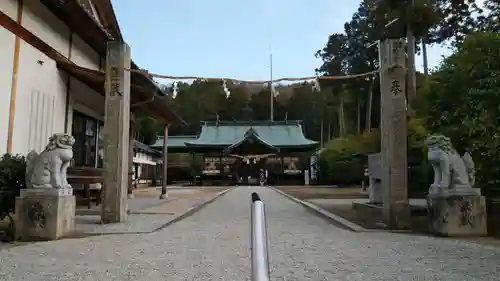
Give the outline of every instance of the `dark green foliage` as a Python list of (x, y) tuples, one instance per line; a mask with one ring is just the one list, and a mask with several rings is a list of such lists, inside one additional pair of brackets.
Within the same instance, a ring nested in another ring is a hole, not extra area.
[(366, 159), (365, 155), (354, 155), (345, 157), (341, 159), (337, 159), (332, 155), (330, 151), (326, 151), (320, 158), (319, 167), (320, 165), (319, 176), (319, 180), (321, 184), (355, 185), (360, 184), (363, 179), (363, 175)]
[[(319, 176), (321, 184), (339, 184), (343, 185), (360, 184), (364, 178), (364, 169), (367, 165), (367, 154), (380, 152), (380, 136), (378, 132), (371, 132), (357, 136), (353, 135), (343, 138), (335, 139), (328, 143), (326, 147), (320, 156), (320, 167)], [(431, 183), (433, 174), (431, 168), (427, 165), (426, 154), (426, 148), (424, 143), (427, 133), (422, 119), (411, 119), (408, 124), (408, 183), (409, 195), (415, 197), (420, 197), (424, 195)]]
[(459, 153), (467, 151), (471, 154), (476, 165), (477, 179), (477, 185), (482, 188), (485, 194), (500, 195), (500, 168), (498, 164), (500, 160), (500, 137), (498, 131), (500, 127), (500, 66), (500, 34), (484, 32), (470, 35), (454, 54), (445, 59), (438, 71), (433, 75), (431, 84), (426, 99), (432, 101), (428, 114), (427, 125), (434, 132), (441, 133), (450, 137)]
[(136, 139), (147, 145), (151, 145), (156, 142), (157, 134), (163, 130), (163, 125), (155, 120), (150, 118), (146, 114), (140, 113), (135, 117), (136, 127)]
[(367, 163), (366, 155), (370, 153), (375, 153), (379, 151), (380, 145), (380, 137), (378, 132), (372, 132), (363, 134), (359, 136), (351, 135), (344, 138), (340, 138), (330, 141), (320, 155), (319, 162), (319, 180), (321, 184), (340, 184), (344, 185), (351, 184), (360, 184), (363, 179), (364, 168)]
[(10, 226), (7, 232), (7, 240), (13, 240), (14, 236), (14, 226), (12, 216), (15, 210), (15, 198), (20, 195), (20, 190), (26, 188), (25, 180), (26, 162), (24, 156), (5, 154), (0, 158), (0, 221), (8, 217), (10, 221)]
[(500, 15), (500, 0), (485, 0), (483, 4), (485, 8), (486, 12), (481, 15), (478, 20), (479, 22), (479, 26), (482, 31), (500, 32), (500, 21), (499, 23)]
[(14, 212), (15, 197), (19, 196), (20, 190), (26, 187), (25, 180), (26, 162), (24, 157), (18, 155), (4, 154), (0, 160), (0, 219), (4, 219), (8, 215)]

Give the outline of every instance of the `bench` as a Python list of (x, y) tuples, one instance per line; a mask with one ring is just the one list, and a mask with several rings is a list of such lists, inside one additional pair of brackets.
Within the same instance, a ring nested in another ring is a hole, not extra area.
[[(99, 205), (101, 201), (101, 195), (102, 187), (104, 179), (103, 178), (103, 168), (81, 167), (76, 167), (74, 168), (69, 168), (67, 172), (67, 179), (69, 184), (73, 186), (73, 190), (77, 193), (83, 192), (83, 196), (87, 201), (88, 210), (92, 208), (91, 204), (92, 200), (91, 191), (97, 191), (97, 195), (95, 196), (96, 204)], [(95, 184), (100, 184), (101, 188), (92, 188), (90, 187)]]

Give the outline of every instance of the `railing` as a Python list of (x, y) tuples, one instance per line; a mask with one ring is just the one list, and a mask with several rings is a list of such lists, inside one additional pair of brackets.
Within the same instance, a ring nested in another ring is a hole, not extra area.
[(267, 231), (264, 204), (257, 193), (253, 192), (251, 196), (252, 197), (251, 214), (251, 253), (252, 281), (270, 281), (269, 272), (269, 268), (267, 240)]

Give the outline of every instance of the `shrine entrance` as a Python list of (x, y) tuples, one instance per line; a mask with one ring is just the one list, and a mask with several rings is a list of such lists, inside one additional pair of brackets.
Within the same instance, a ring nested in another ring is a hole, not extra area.
[(235, 173), (236, 171), (238, 182), (241, 184), (246, 184), (250, 185), (259, 184), (261, 177), (265, 175), (267, 170), (267, 174), (269, 174), (270, 170), (267, 164), (267, 158), (275, 154), (265, 154), (261, 155), (229, 155), (238, 159), (234, 168)]
[(238, 181), (240, 184), (249, 185), (257, 184), (260, 176), (260, 162), (254, 161), (254, 159), (248, 159), (248, 161), (242, 160), (238, 161), (240, 162), (239, 171), (239, 176)]
[(240, 159), (240, 175), (238, 179), (240, 184), (255, 185), (260, 183), (261, 179), (265, 178), (267, 168), (266, 165), (266, 158), (279, 152), (278, 148), (270, 144), (260, 137), (256, 130), (251, 126), (244, 134), (242, 138), (237, 142), (224, 149), (224, 153), (228, 155)]

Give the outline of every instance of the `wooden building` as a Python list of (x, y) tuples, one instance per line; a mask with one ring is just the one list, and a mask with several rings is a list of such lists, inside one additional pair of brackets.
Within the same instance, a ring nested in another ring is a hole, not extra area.
[[(167, 180), (169, 184), (191, 182), (195, 181), (197, 174), (194, 167), (195, 160), (197, 160), (196, 155), (192, 154), (186, 147), (186, 142), (192, 141), (197, 139), (198, 135), (185, 135), (181, 136), (168, 136), (167, 142), (168, 152), (168, 178)], [(164, 137), (160, 136), (153, 145), (150, 146), (153, 150), (162, 152), (164, 144)], [(161, 173), (163, 166), (162, 158), (158, 163), (156, 171), (157, 179), (161, 178)]]
[[(130, 171), (124, 173), (119, 169), (107, 169), (117, 174), (104, 176), (102, 147), (105, 142), (102, 132), (106, 124), (105, 71), (111, 43), (126, 46), (110, 0), (0, 0), (0, 88), (0, 155), (6, 152), (24, 155), (33, 149), (39, 152), (44, 149), (49, 137), (54, 133), (66, 133), (75, 136), (73, 168), (79, 171), (69, 180), (76, 190), (82, 177), (89, 178), (88, 174), (92, 170), (94, 185), (106, 180), (102, 178), (121, 178), (128, 175), (130, 187), (132, 179)], [(115, 167), (125, 167), (120, 162), (122, 158), (130, 162), (129, 169), (132, 170), (133, 113), (140, 110), (166, 125), (174, 123), (183, 122), (159, 96), (163, 93), (158, 84), (149, 77), (136, 72), (127, 74), (128, 79), (120, 79), (128, 94), (124, 107), (127, 114), (121, 114), (121, 124), (130, 123), (130, 141), (120, 140), (120, 147), (130, 151), (130, 157), (116, 157)], [(127, 182), (109, 180), (109, 196), (103, 198), (112, 198), (115, 191)], [(133, 60), (126, 58), (129, 69), (138, 70), (138, 66)], [(115, 200), (122, 213), (125, 200)]]
[[(51, 134), (64, 132), (74, 134), (77, 139), (76, 148), (82, 153), (77, 153), (75, 160), (78, 165), (94, 167), (98, 166), (97, 151), (99, 130), (103, 127), (105, 103), (104, 96), (106, 42), (113, 40), (123, 40), (110, 0), (1, 0), (0, 5), (0, 69), (2, 74), (0, 79), (0, 154), (7, 152), (25, 154), (34, 149), (38, 151), (43, 149)], [(169, 123), (178, 121), (177, 117), (164, 102), (156, 100), (152, 103), (144, 103), (156, 92), (161, 90), (153, 80), (136, 73), (131, 74), (131, 109), (136, 110), (143, 109), (155, 117)], [(132, 61), (131, 68), (138, 69), (137, 65)], [(141, 102), (141, 106), (133, 106)]]
[(161, 152), (155, 150), (151, 148), (147, 145), (136, 140), (134, 140), (133, 145), (134, 154), (133, 159), (134, 170), (133, 179), (136, 186), (141, 185), (151, 185), (155, 180), (157, 175), (156, 173), (157, 167), (156, 167), (161, 158)]
[[(200, 172), (203, 183), (214, 182), (225, 182), (234, 183), (239, 182), (246, 184), (257, 181), (261, 170), (268, 170), (268, 177), (271, 184), (302, 183), (304, 178), (303, 173), (304, 169), (308, 169), (308, 153), (317, 147), (317, 142), (307, 139), (304, 135), (300, 121), (204, 121), (201, 125), (201, 131), (199, 136), (186, 136), (168, 137), (169, 168), (175, 165), (176, 154), (191, 155), (192, 162), (200, 161)], [(159, 140), (153, 147), (160, 150), (163, 140)]]

